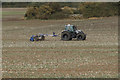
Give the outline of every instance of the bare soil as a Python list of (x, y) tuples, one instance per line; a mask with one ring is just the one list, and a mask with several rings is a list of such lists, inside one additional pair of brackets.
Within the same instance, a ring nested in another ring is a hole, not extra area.
[[(70, 20), (25, 20), (21, 19), (24, 15), (25, 14), (21, 14), (11, 15), (12, 14), (5, 15), (3, 14), (3, 31), (2, 29), (3, 37), (3, 46), (2, 59), (3, 77), (6, 78), (94, 78), (92, 77), (99, 78), (114, 78), (118, 77), (118, 18), (117, 16), (113, 17), (107, 17), (98, 19), (94, 19)], [(48, 34), (52, 34), (52, 32), (60, 33), (64, 28), (64, 24), (65, 25), (69, 23), (75, 25), (87, 34), (87, 39), (84, 41), (76, 41), (78, 40), (74, 39), (71, 41), (62, 41), (60, 40), (60, 36), (58, 37), (46, 37), (45, 41), (31, 42), (29, 40), (31, 36), (40, 33)], [(22, 10), (18, 9), (3, 9), (3, 12), (6, 11), (25, 11), (25, 9)], [(14, 15), (14, 19), (12, 18)]]

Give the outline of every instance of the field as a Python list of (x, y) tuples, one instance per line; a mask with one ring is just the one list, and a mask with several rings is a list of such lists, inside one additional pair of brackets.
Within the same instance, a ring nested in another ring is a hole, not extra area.
[[(118, 18), (117, 16), (113, 17), (108, 17), (96, 19), (71, 20), (23, 20), (24, 12), (25, 14), (25, 9), (21, 9), (17, 8), (14, 9), (11, 8), (7, 9), (3, 9), (3, 18), (2, 25), (3, 23), (2, 30), (3, 41), (2, 60), (2, 67), (3, 77), (6, 78), (95, 78), (117, 78), (118, 76), (118, 23)], [(29, 40), (30, 36), (39, 33), (43, 33), (52, 34), (52, 32), (60, 33), (64, 28), (64, 25), (69, 23), (75, 25), (80, 29), (84, 31), (87, 35), (87, 39), (84, 41), (76, 41), (76, 38), (71, 41), (62, 41), (61, 42), (60, 37), (53, 38), (55, 37), (46, 37), (45, 41), (31, 42)]]

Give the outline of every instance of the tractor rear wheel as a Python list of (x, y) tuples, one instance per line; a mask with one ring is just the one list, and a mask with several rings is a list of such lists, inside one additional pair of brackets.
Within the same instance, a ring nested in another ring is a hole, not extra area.
[(86, 39), (86, 35), (82, 33), (78, 33), (77, 36), (77, 40), (85, 40)]
[(61, 33), (61, 40), (68, 41), (68, 40), (72, 40), (71, 35), (71, 33), (66, 31), (65, 31)]

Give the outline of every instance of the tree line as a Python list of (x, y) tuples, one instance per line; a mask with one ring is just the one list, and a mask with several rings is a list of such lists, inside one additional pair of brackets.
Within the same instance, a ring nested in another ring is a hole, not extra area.
[[(48, 2), (3, 2), (2, 5), (3, 8), (24, 8), (29, 7), (32, 6), (30, 7), (35, 6), (40, 6), (47, 3)], [(77, 2), (60, 2), (58, 3), (61, 7), (66, 6), (72, 7), (76, 7), (80, 4)]]
[(97, 17), (105, 17), (114, 16), (118, 15), (119, 7), (119, 3), (117, 2), (63, 2), (65, 3), (61, 2), (49, 2), (45, 3), (39, 2), (30, 2), (22, 3), (22, 5), (19, 1), (19, 3), (14, 2), (12, 3), (3, 3), (2, 6), (5, 7), (22, 7), (27, 8), (27, 10), (25, 16), (26, 19), (64, 19), (73, 18), (78, 19), (82, 18)]

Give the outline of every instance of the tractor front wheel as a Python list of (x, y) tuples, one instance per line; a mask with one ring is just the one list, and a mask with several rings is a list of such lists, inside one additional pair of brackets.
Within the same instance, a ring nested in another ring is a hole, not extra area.
[(82, 33), (78, 33), (80, 34), (77, 34), (77, 40), (85, 40), (86, 39), (86, 35)]

